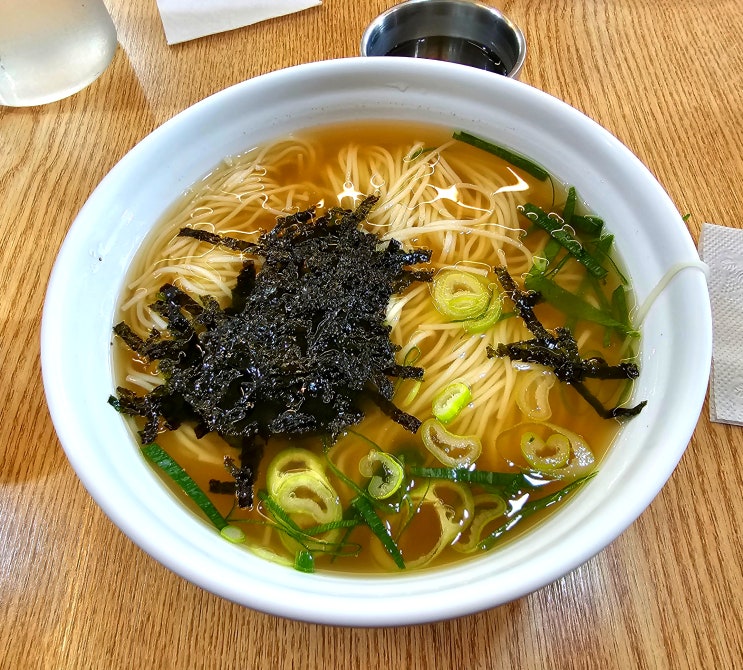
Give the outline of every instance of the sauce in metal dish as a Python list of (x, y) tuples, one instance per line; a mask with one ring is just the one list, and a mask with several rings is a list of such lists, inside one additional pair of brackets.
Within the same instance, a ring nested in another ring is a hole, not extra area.
[(460, 63), (505, 76), (508, 74), (508, 70), (499, 55), (489, 48), (481, 44), (465, 38), (444, 36), (427, 36), (404, 41), (397, 45), (386, 54), (390, 56), (399, 56), (423, 58)]

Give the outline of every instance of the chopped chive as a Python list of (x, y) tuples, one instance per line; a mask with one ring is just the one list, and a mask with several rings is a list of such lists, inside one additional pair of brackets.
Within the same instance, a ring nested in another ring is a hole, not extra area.
[(563, 213), (562, 217), (565, 225), (571, 226), (575, 211), (577, 198), (577, 192), (574, 186), (570, 186), (568, 192), (567, 198), (563, 209)]
[(320, 534), (342, 528), (352, 529), (362, 523), (357, 519), (341, 519), (327, 523), (307, 528), (303, 532), (310, 536), (320, 535)]
[(338, 528), (347, 528), (348, 532), (361, 522), (357, 520), (341, 520), (317, 526), (304, 530), (299, 527), (289, 515), (264, 489), (257, 493), (259, 498), (264, 504), (276, 522), (272, 527), (296, 541), (306, 551), (318, 552), (330, 554), (334, 556), (358, 555), (358, 549), (344, 554), (343, 548), (350, 545), (346, 541), (347, 533), (340, 542), (332, 542), (320, 539), (314, 536)]
[(172, 479), (181, 489), (202, 511), (221, 532), (228, 524), (221, 514), (209, 499), (205, 493), (180, 465), (156, 443), (151, 443), (144, 446), (141, 450), (144, 456)]
[(525, 286), (528, 290), (539, 292), (543, 299), (561, 311), (572, 319), (588, 321), (613, 329), (623, 334), (634, 336), (638, 334), (634, 329), (625, 322), (620, 322), (611, 314), (604, 310), (595, 307), (578, 296), (564, 289), (554, 282), (541, 274), (529, 272), (525, 278)]
[(295, 553), (294, 568), (297, 570), (306, 573), (315, 573), (315, 567), (314, 558), (311, 552), (305, 549), (300, 549)]
[(377, 514), (367, 498), (362, 496), (358, 496), (351, 501), (351, 505), (355, 508), (365, 523), (379, 540), (398, 568), (405, 569), (405, 566), (402, 554), (397, 544), (390, 534), (387, 528)]
[(456, 131), (453, 135), (453, 139), (464, 142), (482, 150), (486, 151), (503, 159), (539, 180), (544, 181), (550, 176), (547, 170), (538, 164), (522, 155), (500, 146), (480, 138), (465, 131)]
[(614, 241), (614, 236), (610, 234), (606, 234), (596, 239), (593, 247), (595, 254), (601, 258), (602, 260), (608, 256)]
[(602, 219), (598, 217), (590, 215), (573, 215), (570, 224), (575, 230), (594, 236), (599, 236), (602, 231), (604, 223)]
[[(591, 289), (598, 303), (599, 308), (608, 314), (613, 313), (611, 310), (611, 304), (604, 291), (600, 281), (595, 277), (591, 275), (587, 275), (585, 278), (587, 287)], [(579, 293), (579, 295), (585, 295), (585, 293)]]
[[(347, 522), (354, 522), (353, 527), (349, 524), (339, 542), (341, 546), (347, 545), (348, 539), (354, 528), (362, 522), (358, 512), (353, 506), (350, 506), (344, 510), (342, 517), (342, 521)], [(334, 562), (339, 555), (337, 554), (331, 558), (331, 562)]]
[(334, 474), (358, 495), (362, 497), (368, 498), (371, 503), (371, 496), (355, 482), (338, 468), (331, 460), (328, 451), (325, 451), (325, 456), (329, 467)]
[(614, 235), (602, 235), (597, 241), (595, 245), (595, 250), (601, 261), (605, 260), (612, 265), (612, 266), (623, 284), (628, 284), (628, 280), (621, 271), (609, 253), (613, 244), (614, 239)]
[(267, 509), (275, 519), (283, 524), (289, 529), (298, 533), (303, 534), (301, 529), (288, 514), (267, 491), (261, 489), (258, 494), (259, 499), (264, 503)]
[(594, 476), (597, 472), (593, 472), (570, 483), (561, 489), (551, 494), (535, 500), (528, 502), (521, 507), (520, 510), (478, 544), (478, 548), (482, 550), (489, 550), (501, 536), (525, 518), (554, 504), (560, 501)]
[(619, 322), (629, 324), (629, 312), (626, 293), (623, 285), (620, 285), (613, 291), (611, 300), (613, 313), (615, 317)]
[(584, 265), (589, 272), (599, 278), (606, 277), (607, 270), (601, 266), (600, 262), (585, 249), (583, 245), (564, 228), (564, 223), (553, 219), (542, 209), (531, 203), (526, 203), (521, 208), (522, 213), (530, 220), (545, 230), (566, 249), (579, 262)]
[(559, 251), (563, 249), (562, 245), (556, 240), (552, 237), (550, 237), (544, 249), (543, 254), (547, 261), (551, 263), (556, 257)]
[(479, 470), (470, 470), (463, 468), (446, 468), (438, 467), (434, 468), (426, 467), (412, 466), (408, 469), (412, 475), (431, 479), (442, 479), (455, 482), (474, 484), (496, 488), (512, 493), (526, 489), (532, 490), (549, 482), (530, 477), (522, 473), (507, 473)]

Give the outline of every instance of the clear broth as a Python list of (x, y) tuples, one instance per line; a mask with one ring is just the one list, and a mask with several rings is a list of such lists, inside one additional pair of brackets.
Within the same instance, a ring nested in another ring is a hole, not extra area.
[[(351, 206), (353, 194), (365, 193), (375, 181), (335, 167), (348, 155), (348, 145), (381, 147), (391, 155), (406, 155), (414, 162), (430, 149), (450, 142), (450, 130), (418, 125), (371, 122), (310, 130), (295, 138), (303, 148), (295, 150), (288, 143), (279, 167), (266, 173), (277, 184), (298, 184), (291, 197), (291, 208), (302, 209), (319, 201), (325, 206)], [(276, 216), (267, 199), (262, 206), (243, 207), (251, 195), (234, 196), (215, 184), (255, 157), (258, 148), (227, 160), (194, 186), (171, 209), (144, 244), (132, 266), (122, 295), (120, 317), (134, 326), (139, 319), (134, 297), (146, 290), (155, 291), (164, 280), (151, 277), (169, 255), (173, 239), (185, 219), (203, 225), (211, 217), (198, 202), (199, 194), (216, 192), (232, 208), (228, 223), (214, 225), (216, 232), (254, 236), (274, 225)], [(430, 466), (441, 466), (422, 444), (420, 438), (405, 431), (371, 404), (365, 405), (366, 419), (338, 441), (329, 455), (360, 487), (366, 484), (356, 465), (369, 450), (369, 440), (391, 454), (414, 450), (420, 463)], [(497, 398), (498, 406), (480, 402), (489, 384), (487, 376), (471, 380), (473, 402), (448, 428), (455, 433), (475, 427), (484, 447), (476, 469), (518, 472), (509, 453), (496, 446), (498, 436), (526, 420), (516, 403)], [(477, 166), (502, 184), (507, 204), (526, 199), (551, 212), (562, 205), (567, 189), (555, 179), (540, 182), (498, 158), (466, 144), (454, 141), (444, 151), (449, 166)], [(210, 479), (229, 479), (222, 463), (225, 454), (237, 459), (239, 454), (214, 433), (197, 440), (191, 427), (183, 426), (178, 431), (161, 433), (157, 442), (207, 491)], [(549, 395), (552, 412), (549, 422), (580, 434), (591, 447), (599, 464), (619, 429), (618, 421), (601, 419), (571, 387), (556, 382)], [(353, 529), (347, 540), (362, 548), (354, 557), (317, 555), (317, 569), (362, 573), (399, 572), (375, 545), (380, 541), (363, 525)], [(279, 533), (264, 524), (267, 514), (260, 504), (249, 511), (235, 512), (233, 496), (214, 494), (209, 497), (223, 514), (240, 517), (250, 545), (292, 559)], [(456, 197), (443, 186), (425, 186), (426, 206), (441, 207), (450, 218), (463, 222), (453, 234), (456, 245), (468, 235), (467, 217), (480, 216), (485, 196), (460, 188)], [(438, 517), (421, 509), (400, 539), (403, 554), (412, 558), (426, 553), (440, 532)], [(415, 381), (401, 382), (394, 401), (423, 420), (431, 416), (423, 397), (452, 380), (447, 368), (425, 378), (411, 402), (405, 400), (413, 395)], [(574, 333), (582, 351), (600, 353), (611, 365), (629, 357), (625, 342), (614, 340), (606, 347), (604, 329), (579, 321)], [(444, 354), (461, 345), (466, 338), (444, 327), (440, 337), (429, 334), (419, 346), (422, 356), (416, 364), (432, 370)], [(142, 364), (120, 341), (115, 342), (116, 383), (141, 391), (142, 387), (131, 380), (139, 374), (153, 375), (156, 366)], [(323, 457), (322, 443), (318, 437), (273, 438), (269, 441), (254, 489), (265, 489), (266, 466), (275, 455), (288, 446), (301, 446)], [(527, 246), (529, 253), (538, 255), (548, 241), (548, 234), (532, 229), (525, 218), (517, 216), (523, 231), (507, 233)], [(405, 245), (433, 248), (433, 267), (451, 265), (443, 258), (451, 237), (443, 237), (443, 246), (434, 249), (431, 237), (416, 234), (407, 236)], [(502, 377), (512, 396), (523, 375), (504, 359), (482, 362)], [(518, 524), (497, 543), (501, 544), (528, 532), (539, 532), (533, 527), (561, 508), (556, 505)], [(535, 311), (547, 328), (565, 325), (565, 317), (548, 305), (539, 305)], [(421, 304), (429, 298), (422, 294), (415, 322), (442, 325), (443, 321), (433, 306)], [(426, 568), (468, 559), (481, 553), (463, 554), (447, 546)], [(402, 347), (401, 357), (417, 329), (415, 323), (392, 329), (392, 340)], [(605, 402), (615, 402), (628, 391), (626, 382), (605, 383), (600, 395)], [(331, 473), (327, 473), (345, 510), (355, 492)], [(523, 259), (506, 243), (501, 258), (516, 268), (515, 277), (523, 273)], [(222, 267), (224, 252), (201, 249), (201, 262)], [(509, 319), (510, 339), (529, 339), (529, 333), (517, 319)], [(472, 267), (492, 266), (494, 258), (457, 258)], [(607, 297), (619, 283), (619, 277), (614, 272), (604, 284)], [(569, 261), (576, 285), (582, 280), (581, 268)], [(327, 176), (332, 170), (341, 174), (342, 189)], [(432, 172), (445, 171), (442, 162), (430, 158)], [(379, 231), (372, 213), (370, 229)], [(464, 347), (456, 361), (470, 355)], [(187, 504), (191, 504), (179, 490), (174, 491)], [(237, 269), (241, 261), (237, 255), (232, 263)], [(216, 296), (225, 305), (229, 295)], [(243, 188), (247, 178), (234, 187)], [(483, 351), (478, 341), (477, 356)]]

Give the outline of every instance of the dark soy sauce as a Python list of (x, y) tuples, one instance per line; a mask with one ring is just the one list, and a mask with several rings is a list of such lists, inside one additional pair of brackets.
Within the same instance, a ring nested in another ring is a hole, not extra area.
[(499, 55), (484, 45), (472, 41), (465, 38), (441, 36), (428, 36), (409, 40), (397, 45), (386, 54), (390, 56), (399, 56), (423, 58), (453, 62), (467, 65), (506, 76), (509, 72)]

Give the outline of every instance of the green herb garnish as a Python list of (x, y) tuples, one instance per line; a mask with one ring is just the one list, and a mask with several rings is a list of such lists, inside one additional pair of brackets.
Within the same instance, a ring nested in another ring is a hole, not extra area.
[(456, 131), (453, 135), (453, 139), (464, 142), (499, 157), (541, 181), (547, 180), (550, 176), (548, 171), (538, 164), (530, 159), (520, 154), (501, 146), (480, 138), (465, 131)]
[(550, 482), (547, 480), (543, 480), (520, 473), (508, 473), (462, 468), (429, 467), (409, 466), (410, 475), (432, 479), (442, 479), (455, 482), (471, 484), (497, 489), (509, 495), (525, 490), (532, 490)]
[(534, 268), (524, 278), (525, 287), (529, 290), (539, 292), (542, 298), (573, 319), (593, 322), (614, 330), (625, 335), (639, 336), (638, 332), (632, 328), (626, 320), (619, 320), (611, 313), (593, 306), (574, 293), (564, 289)]
[(537, 512), (560, 501), (577, 489), (593, 477), (597, 473), (593, 472), (570, 483), (558, 491), (544, 497), (526, 502), (523, 506), (504, 523), (486, 537), (478, 544), (478, 548), (482, 550), (489, 550), (499, 538), (505, 533), (510, 530), (519, 522)]
[(297, 551), (295, 555), (294, 568), (299, 571), (307, 573), (314, 573), (315, 569), (314, 558), (311, 552), (305, 549), (302, 549)]
[(362, 519), (382, 544), (384, 548), (396, 564), (398, 568), (405, 569), (405, 564), (400, 550), (397, 544), (390, 534), (387, 528), (375, 511), (369, 501), (366, 497), (358, 496), (351, 501), (351, 505), (356, 509)]
[(150, 443), (140, 449), (146, 458), (171, 478), (174, 482), (199, 508), (221, 532), (229, 524), (209, 499), (205, 493), (180, 465), (156, 443)]
[(494, 271), (506, 293), (513, 302), (515, 310), (535, 337), (534, 339), (507, 344), (501, 343), (496, 348), (487, 346), (488, 357), (507, 357), (514, 360), (541, 364), (551, 368), (559, 381), (570, 384), (594, 409), (603, 418), (631, 417), (639, 413), (646, 404), (646, 400), (631, 408), (617, 407), (606, 409), (585, 385), (584, 380), (588, 378), (603, 379), (635, 379), (640, 374), (637, 366), (632, 363), (624, 363), (614, 366), (609, 365), (603, 358), (595, 357), (584, 359), (579, 355), (577, 344), (571, 332), (565, 328), (556, 328), (554, 333), (547, 330), (535, 315), (533, 309), (542, 297), (536, 291), (521, 291), (505, 267), (495, 267)]
[(591, 253), (587, 251), (584, 245), (579, 241), (566, 229), (563, 221), (550, 216), (542, 209), (531, 203), (526, 203), (520, 209), (523, 215), (538, 226), (546, 231), (558, 242), (579, 262), (584, 265), (589, 272), (599, 278), (603, 278), (607, 275), (607, 271)]

